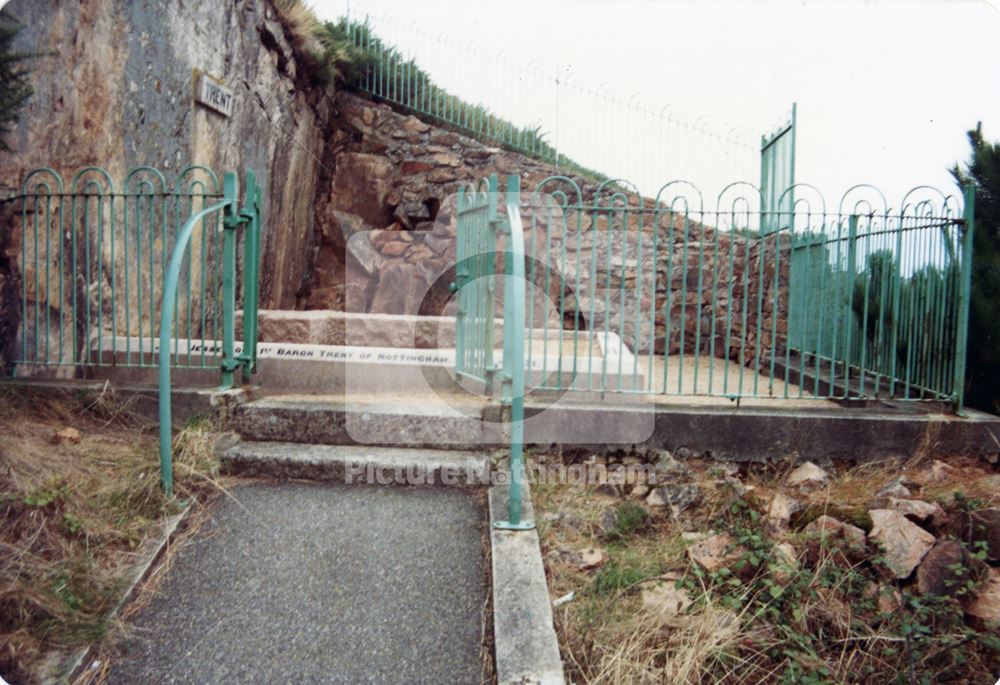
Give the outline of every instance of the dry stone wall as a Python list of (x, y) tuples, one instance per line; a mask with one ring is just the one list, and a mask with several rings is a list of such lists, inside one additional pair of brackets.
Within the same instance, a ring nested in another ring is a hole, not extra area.
[[(437, 315), (448, 310), (456, 247), (454, 197), (459, 188), (494, 174), (521, 174), (528, 250), (541, 263), (548, 263), (561, 278), (544, 278), (542, 267), (535, 268), (536, 293), (532, 299), (535, 324), (566, 325), (619, 332), (633, 350), (669, 353), (701, 351), (750, 363), (783, 344), (787, 306), (787, 243), (741, 237), (712, 228), (692, 217), (653, 211), (653, 203), (628, 194), (626, 218), (607, 212), (553, 213), (550, 205), (532, 207), (532, 191), (547, 178), (566, 173), (554, 166), (465, 136), (347, 92), (337, 94), (337, 123), (324, 157), (334, 164), (324, 180), (326, 192), (317, 201), (317, 237), (313, 265), (298, 302), (301, 309), (342, 309), (352, 312)], [(590, 178), (573, 175), (583, 206), (592, 205), (599, 185)], [(545, 185), (545, 191), (564, 190), (571, 199), (576, 191), (564, 182)], [(616, 295), (608, 298), (599, 290), (610, 284)], [(774, 269), (776, 249), (781, 270), (776, 283)]]

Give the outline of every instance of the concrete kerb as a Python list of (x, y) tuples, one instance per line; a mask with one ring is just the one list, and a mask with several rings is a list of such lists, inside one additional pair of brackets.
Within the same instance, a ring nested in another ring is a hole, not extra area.
[[(492, 524), (507, 517), (507, 485), (496, 485), (489, 490), (489, 506), (491, 538), (494, 643), (497, 685), (563, 685), (565, 680), (553, 618), (550, 598), (541, 553), (539, 537), (536, 530), (520, 531), (499, 530)], [(523, 494), (523, 517), (534, 518), (529, 485), (525, 483)]]
[[(146, 555), (136, 564), (135, 569), (128, 582), (127, 588), (111, 611), (106, 615), (108, 620), (115, 618), (126, 604), (134, 598), (139, 588), (149, 577), (167, 549), (176, 537), (181, 525), (192, 509), (188, 503), (180, 513), (167, 517), (162, 521), (161, 533)], [(95, 643), (77, 651), (67, 662), (62, 682), (75, 682), (89, 668), (98, 647)]]

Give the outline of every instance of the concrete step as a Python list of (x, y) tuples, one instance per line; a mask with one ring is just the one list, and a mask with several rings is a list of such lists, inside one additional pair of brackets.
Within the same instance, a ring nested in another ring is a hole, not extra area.
[(482, 449), (502, 445), (504, 441), (502, 424), (482, 420), (485, 403), (470, 401), (446, 404), (438, 397), (413, 396), (399, 399), (407, 401), (389, 402), (373, 397), (368, 401), (345, 401), (343, 397), (314, 395), (284, 395), (267, 397), (234, 407), (231, 426), (245, 441), (280, 442), (327, 445), (366, 445), (415, 448)]
[(485, 486), (489, 484), (490, 460), (484, 452), (357, 446), (323, 445), (276, 442), (239, 442), (225, 451), (221, 458), (221, 465), (225, 473), (272, 478), (337, 482), (350, 484), (432, 486)]

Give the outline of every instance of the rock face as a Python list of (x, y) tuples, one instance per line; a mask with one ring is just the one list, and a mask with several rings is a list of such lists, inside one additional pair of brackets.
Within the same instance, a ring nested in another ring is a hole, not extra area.
[[(631, 212), (625, 222), (599, 212), (552, 218), (549, 206), (532, 200), (533, 192), (569, 191), (585, 203), (597, 200), (598, 185), (580, 176), (538, 187), (546, 179), (566, 170), (439, 128), (353, 94), (315, 87), (269, 0), (234, 3), (140, 3), (112, 0), (82, 2), (15, 0), (7, 7), (27, 25), (16, 48), (55, 54), (33, 62), (35, 93), (9, 142), (19, 151), (0, 171), (0, 184), (18, 187), (27, 169), (54, 165), (67, 176), (89, 164), (106, 167), (116, 180), (138, 164), (160, 168), (169, 179), (188, 164), (201, 164), (217, 171), (254, 169), (264, 190), (261, 307), (272, 309), (338, 309), (362, 313), (450, 314), (455, 303), (448, 287), (454, 276), (456, 220), (453, 199), (457, 189), (490, 175), (521, 174), (528, 251), (553, 268), (554, 278), (537, 277), (529, 303), (534, 323), (558, 324), (561, 317), (594, 331), (608, 323), (634, 351), (706, 353), (752, 365), (782, 346), (787, 329), (788, 236), (757, 239), (733, 235), (670, 212)], [(233, 113), (228, 117), (191, 102), (194, 69), (219, 77), (234, 91)], [(0, 297), (20, 289), (0, 277)], [(599, 293), (608, 284), (623, 296), (605, 300)], [(627, 202), (651, 208), (652, 202), (632, 195)], [(0, 239), (6, 253), (17, 254), (17, 245)], [(776, 252), (783, 273), (773, 273)], [(0, 327), (0, 343), (11, 334)]]
[[(332, 106), (332, 92), (310, 87), (291, 43), (268, 0), (249, 0), (238, 3), (137, 3), (120, 0), (92, 0), (82, 3), (53, 0), (13, 0), (6, 8), (26, 26), (17, 38), (17, 49), (53, 53), (31, 62), (34, 91), (9, 142), (17, 153), (4, 159), (0, 183), (17, 187), (28, 169), (50, 165), (67, 178), (86, 165), (105, 166), (117, 183), (130, 168), (146, 164), (162, 171), (169, 181), (187, 164), (202, 164), (216, 171), (254, 169), (264, 192), (262, 305), (274, 308), (292, 308), (308, 264), (313, 236), (313, 202), (320, 176), (320, 164)], [(192, 70), (200, 70), (219, 78), (235, 92), (232, 115), (228, 117), (192, 103)]]
[(889, 569), (895, 577), (900, 579), (907, 578), (931, 549), (935, 542), (935, 537), (912, 522), (901, 513), (894, 510), (876, 509), (869, 512), (873, 525), (868, 537), (882, 549), (885, 560)]

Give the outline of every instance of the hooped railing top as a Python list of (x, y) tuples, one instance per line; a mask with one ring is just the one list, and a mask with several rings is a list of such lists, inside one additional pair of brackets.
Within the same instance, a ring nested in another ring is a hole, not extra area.
[[(259, 259), (261, 192), (253, 171), (247, 171), (243, 208), (238, 207), (239, 190), (235, 172), (225, 172), (223, 180), (223, 200), (192, 215), (179, 231), (164, 279), (160, 326), (158, 374), (159, 382), (159, 440), (161, 484), (167, 498), (173, 495), (172, 426), (170, 346), (178, 283), (184, 258), (196, 226), (205, 217), (215, 212), (223, 211), (223, 257), (222, 308), (223, 330), (220, 390), (232, 389), (235, 371), (242, 369), (244, 379), (256, 371), (257, 335), (257, 313), (259, 293)], [(235, 354), (236, 264), (236, 229), (244, 229), (243, 294), (244, 298), (243, 347), (240, 354)]]

